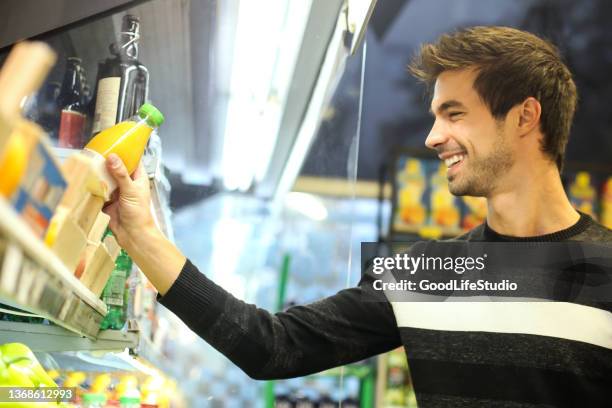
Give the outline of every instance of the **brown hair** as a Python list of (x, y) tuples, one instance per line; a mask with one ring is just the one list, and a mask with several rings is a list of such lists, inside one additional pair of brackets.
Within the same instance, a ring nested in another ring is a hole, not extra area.
[(495, 27), (477, 26), (442, 35), (435, 44), (424, 44), (408, 68), (413, 75), (431, 87), (443, 71), (475, 68), (478, 72), (474, 84), (474, 88), (497, 120), (503, 120), (510, 109), (530, 97), (536, 98), (542, 106), (540, 128), (543, 134), (542, 150), (553, 160), (561, 170), (577, 100), (577, 91), (569, 69), (561, 60), (558, 50), (550, 43), (530, 33), (507, 27)]

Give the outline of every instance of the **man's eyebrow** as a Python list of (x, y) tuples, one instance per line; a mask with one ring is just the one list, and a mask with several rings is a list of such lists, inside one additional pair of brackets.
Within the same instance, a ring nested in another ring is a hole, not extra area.
[(436, 114), (441, 114), (445, 112), (447, 110), (451, 108), (465, 108), (465, 106), (460, 102), (456, 100), (449, 100), (439, 105), (435, 113), (434, 112), (430, 107), (429, 113), (433, 116), (436, 116)]

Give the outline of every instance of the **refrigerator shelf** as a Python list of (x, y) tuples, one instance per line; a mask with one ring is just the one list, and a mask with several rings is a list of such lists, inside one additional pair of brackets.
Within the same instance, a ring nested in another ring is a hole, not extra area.
[(5, 343), (18, 341), (25, 344), (34, 352), (56, 352), (79, 351), (97, 351), (118, 352), (123, 351), (127, 348), (134, 348), (138, 345), (139, 339), (138, 333), (113, 330), (104, 330), (99, 332), (95, 341), (58, 326), (42, 324), (0, 321), (0, 343)]
[(95, 339), (99, 331), (100, 324), (107, 311), (106, 305), (88, 289), (70, 272), (56, 255), (32, 232), (28, 226), (5, 200), (0, 197), (0, 302), (41, 316), (79, 335)]

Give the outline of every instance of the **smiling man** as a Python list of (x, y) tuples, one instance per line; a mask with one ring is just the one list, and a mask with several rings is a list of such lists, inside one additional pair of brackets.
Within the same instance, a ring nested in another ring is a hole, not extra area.
[[(107, 207), (116, 238), (160, 292), (160, 301), (182, 319), (189, 327), (255, 379), (269, 379), (301, 376), (360, 360), (403, 346), (406, 351), (420, 408), (435, 407), (606, 407), (612, 400), (612, 316), (609, 303), (584, 298), (581, 302), (440, 302), (366, 302), (363, 297), (370, 282), (366, 274), (358, 286), (308, 305), (293, 307), (284, 312), (273, 314), (237, 299), (202, 274), (182, 253), (159, 232), (150, 216), (148, 182), (141, 170), (131, 179), (121, 161), (111, 155), (107, 163), (120, 188), (119, 198)], [(449, 189), (455, 194), (487, 197), (489, 213), (485, 223), (461, 237), (460, 241), (519, 242), (590, 241), (610, 245), (612, 232), (571, 207), (559, 178), (576, 103), (576, 90), (570, 73), (553, 46), (529, 33), (504, 27), (475, 27), (442, 36), (436, 44), (424, 45), (411, 68), (413, 73), (434, 88), (430, 111), (436, 117), (426, 142), (448, 166)], [(563, 285), (575, 278), (564, 276)]]
[(558, 52), (551, 44), (531, 34), (507, 27), (475, 27), (450, 35), (443, 35), (436, 44), (424, 45), (410, 67), (412, 73), (433, 88), (431, 111), (436, 120), (426, 141), (428, 147), (435, 149), (448, 166), (449, 190), (456, 195), (484, 196), (488, 199), (487, 225), (498, 233), (513, 236), (536, 236), (561, 230), (578, 222), (581, 216), (572, 208), (562, 186), (560, 175), (577, 99), (577, 91), (570, 72), (560, 59)]

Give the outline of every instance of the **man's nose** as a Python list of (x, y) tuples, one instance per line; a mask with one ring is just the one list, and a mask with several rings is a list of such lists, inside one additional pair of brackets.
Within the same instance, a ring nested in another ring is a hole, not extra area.
[(431, 149), (436, 149), (436, 147), (441, 145), (447, 142), (449, 138), (447, 134), (441, 128), (441, 127), (434, 123), (425, 141), (426, 146)]

